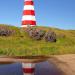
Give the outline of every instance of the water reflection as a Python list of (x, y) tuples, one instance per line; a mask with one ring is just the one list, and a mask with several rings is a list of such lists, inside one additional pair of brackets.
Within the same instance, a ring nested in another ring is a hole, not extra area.
[[(61, 72), (54, 64), (46, 62), (42, 62), (37, 64), (36, 63), (35, 74), (36, 75), (61, 75), (62, 73)], [(15, 63), (11, 64), (5, 65), (0, 65), (0, 75), (23, 75), (22, 72), (22, 65), (19, 63)]]

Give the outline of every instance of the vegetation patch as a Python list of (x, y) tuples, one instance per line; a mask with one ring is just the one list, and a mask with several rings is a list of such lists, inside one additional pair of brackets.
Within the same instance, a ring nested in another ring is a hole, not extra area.
[[(21, 28), (16, 27), (7, 25), (3, 25), (1, 24), (0, 26), (6, 26), (10, 29), (8, 30), (12, 30), (15, 31), (13, 34), (7, 37), (8, 36), (0, 36), (0, 55), (16, 55), (14, 56), (18, 55), (22, 56), (23, 55), (48, 55), (63, 54), (74, 54), (75, 52), (75, 30), (61, 30), (56, 28), (42, 27), (36, 26), (38, 27), (34, 27), (34, 29), (37, 28), (40, 30), (43, 30), (47, 32), (50, 31), (55, 32), (55, 34), (52, 35), (55, 36), (56, 40), (56, 42), (46, 42), (42, 37), (40, 41), (35, 40), (30, 37), (29, 37), (28, 33), (24, 31), (23, 33), (21, 29)], [(56, 34), (56, 37), (55, 35)]]

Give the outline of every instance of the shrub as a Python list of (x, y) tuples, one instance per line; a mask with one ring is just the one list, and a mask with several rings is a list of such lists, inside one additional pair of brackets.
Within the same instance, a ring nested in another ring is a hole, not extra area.
[(43, 37), (45, 33), (45, 31), (43, 30), (32, 27), (28, 27), (27, 29), (26, 27), (26, 32), (28, 33), (30, 37), (36, 40), (41, 40)]
[(43, 37), (45, 33), (45, 32), (46, 31), (37, 29), (33, 29), (29, 31), (29, 36), (36, 40), (41, 40)]
[(53, 31), (50, 31), (46, 32), (45, 36), (45, 40), (51, 42), (56, 42), (56, 35)]
[(8, 28), (10, 27), (7, 26), (0, 26), (0, 36), (9, 36), (13, 34), (15, 32), (12, 30)]
[(44, 30), (36, 28), (29, 26), (25, 29), (25, 30), (31, 38), (35, 39), (36, 40), (40, 40), (44, 37), (45, 40), (51, 42), (56, 42), (56, 35), (53, 31), (49, 31), (47, 32)]

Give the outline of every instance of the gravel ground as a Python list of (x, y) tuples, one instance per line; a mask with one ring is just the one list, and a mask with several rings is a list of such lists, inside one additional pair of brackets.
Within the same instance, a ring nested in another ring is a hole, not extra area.
[(57, 55), (51, 56), (53, 57), (49, 59), (50, 64), (51, 62), (59, 68), (63, 73), (63, 75), (75, 75), (75, 54), (69, 54), (67, 55)]

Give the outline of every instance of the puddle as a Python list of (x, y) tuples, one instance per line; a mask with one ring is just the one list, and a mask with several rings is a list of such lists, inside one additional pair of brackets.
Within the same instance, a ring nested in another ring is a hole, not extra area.
[[(36, 64), (35, 73), (35, 75), (62, 75), (62, 73), (54, 64), (46, 62), (43, 62)], [(18, 63), (14, 63), (12, 64), (4, 65), (0, 65), (0, 75), (23, 75), (22, 72), (22, 65)]]
[(35, 71), (35, 75), (62, 75), (61, 69), (60, 71), (54, 64), (46, 62), (43, 62), (38, 64), (37, 63)]

